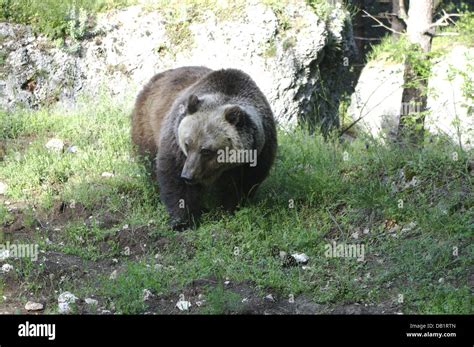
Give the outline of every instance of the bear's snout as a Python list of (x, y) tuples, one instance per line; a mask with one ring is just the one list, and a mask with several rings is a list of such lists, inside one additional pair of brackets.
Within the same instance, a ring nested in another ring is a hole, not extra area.
[(194, 154), (190, 154), (185, 162), (184, 166), (181, 173), (181, 179), (183, 179), (184, 180), (186, 184), (190, 184), (190, 185), (198, 183), (197, 182), (197, 173), (196, 173), (199, 162), (197, 156)]
[(186, 184), (192, 185), (196, 183), (196, 180), (192, 177), (191, 177), (188, 175), (184, 173), (181, 174), (181, 179), (183, 179)]

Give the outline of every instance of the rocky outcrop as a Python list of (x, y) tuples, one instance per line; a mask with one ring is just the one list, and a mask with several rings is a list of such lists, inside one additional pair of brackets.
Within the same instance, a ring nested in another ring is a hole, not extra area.
[(303, 1), (290, 1), (277, 10), (256, 1), (247, 5), (238, 12), (223, 18), (210, 9), (201, 14), (199, 20), (193, 20), (186, 12), (177, 17), (171, 18), (162, 11), (147, 11), (140, 7), (135, 6), (98, 15), (95, 27), (86, 38), (79, 42), (69, 42), (65, 47), (59, 48), (43, 37), (35, 38), (28, 27), (0, 22), (0, 37), (5, 66), (0, 73), (0, 106), (13, 107), (18, 104), (34, 107), (57, 101), (71, 101), (82, 93), (110, 93), (115, 96), (135, 95), (141, 86), (154, 74), (165, 69), (186, 65), (204, 65), (214, 69), (231, 67), (241, 69), (250, 74), (267, 96), (281, 125), (294, 125), (302, 115), (307, 115), (313, 110), (322, 81), (319, 65), (329, 49), (330, 38), (336, 38), (343, 47), (351, 47), (350, 34), (345, 33), (348, 14), (340, 9), (334, 10), (329, 22), (324, 21)]
[[(432, 68), (432, 74), (429, 80), (429, 88), (427, 106), (429, 111), (425, 119), (425, 127), (430, 133), (446, 137), (467, 149), (472, 148), (474, 144), (474, 110), (472, 90), (468, 88), (469, 82), (472, 89), (474, 74), (474, 47), (455, 46), (445, 55), (437, 59)], [(392, 139), (396, 137), (400, 114), (403, 88), (403, 64), (394, 64), (378, 61), (371, 61), (363, 70), (351, 99), (351, 104), (348, 111), (353, 120), (360, 119), (359, 128), (377, 138)]]

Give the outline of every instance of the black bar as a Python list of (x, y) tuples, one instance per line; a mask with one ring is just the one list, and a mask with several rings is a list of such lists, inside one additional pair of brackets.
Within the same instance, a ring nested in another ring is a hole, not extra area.
[[(0, 347), (35, 345), (33, 346), (68, 346), (78, 344), (104, 343), (104, 347), (115, 343), (122, 345), (128, 341), (140, 346), (139, 342), (153, 341), (152, 345), (167, 345), (177, 343), (206, 343), (214, 340), (222, 345), (253, 341), (258, 337), (267, 343), (288, 340), (293, 346), (308, 339), (312, 345), (338, 345), (342, 343), (350, 345), (373, 345), (382, 346), (386, 345), (405, 346), (472, 346), (474, 341), (472, 332), (473, 322), (472, 316), (450, 315), (383, 315), (346, 316), (334, 315), (306, 316), (198, 316), (194, 315), (164, 316), (81, 316), (71, 315), (67, 316), (47, 315), (13, 315), (0, 317)], [(55, 333), (54, 340), (50, 340), (46, 337), (19, 336), (19, 328), (22, 323), (23, 334), (28, 326), (34, 335), (37, 331), (37, 325), (33, 329), (31, 324), (55, 324)], [(407, 336), (407, 333), (420, 333), (421, 337)], [(454, 332), (455, 336), (445, 336)]]

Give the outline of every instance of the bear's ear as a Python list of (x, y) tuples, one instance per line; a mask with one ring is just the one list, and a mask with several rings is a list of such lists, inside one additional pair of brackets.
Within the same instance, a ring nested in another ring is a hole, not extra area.
[(188, 114), (192, 114), (198, 111), (199, 107), (202, 102), (202, 100), (198, 98), (195, 94), (191, 94), (188, 99), (188, 107), (187, 105)]
[(233, 106), (225, 110), (225, 119), (230, 123), (237, 127), (243, 126), (246, 122), (248, 116), (246, 112), (241, 108), (238, 106)]

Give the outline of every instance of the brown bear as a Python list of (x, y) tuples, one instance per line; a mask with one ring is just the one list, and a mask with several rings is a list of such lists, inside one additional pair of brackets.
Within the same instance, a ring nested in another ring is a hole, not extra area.
[(226, 209), (232, 211), (244, 199), (252, 196), (260, 184), (267, 176), (274, 161), (277, 145), (276, 127), (272, 111), (266, 98), (251, 78), (242, 71), (234, 69), (211, 70), (205, 67), (183, 67), (165, 71), (154, 76), (138, 95), (132, 117), (132, 140), (142, 155), (148, 155), (156, 161), (156, 173), (161, 199), (170, 214), (170, 223), (173, 229), (178, 230), (196, 225), (202, 210), (202, 196), (205, 191), (211, 191), (214, 198)]

